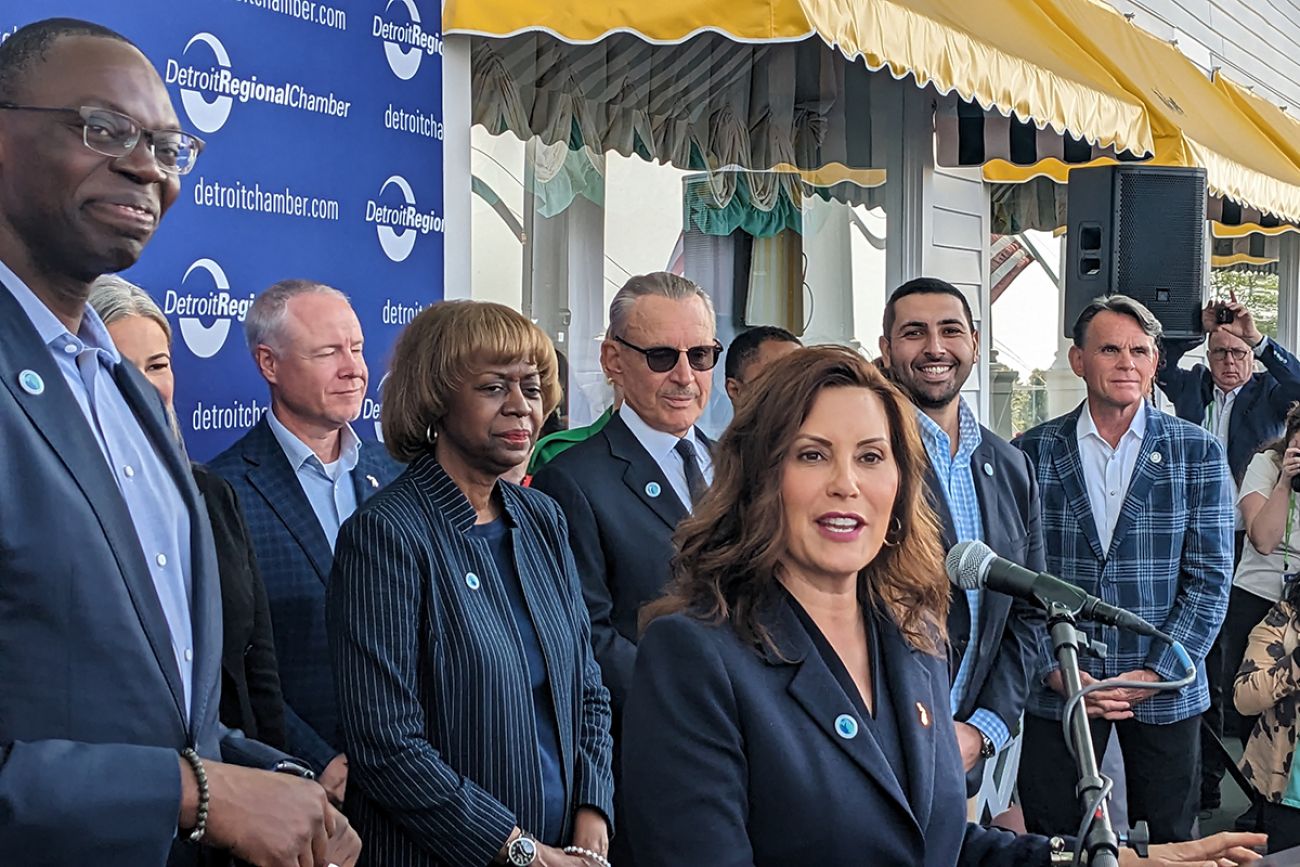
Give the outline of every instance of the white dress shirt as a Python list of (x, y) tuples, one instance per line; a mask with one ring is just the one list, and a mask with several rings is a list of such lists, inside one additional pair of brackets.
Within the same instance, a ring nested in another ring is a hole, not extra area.
[(680, 438), (690, 442), (694, 449), (698, 465), (706, 483), (711, 484), (713, 476), (712, 461), (707, 448), (698, 440), (694, 426), (682, 437), (653, 429), (640, 418), (628, 403), (624, 402), (619, 411), (619, 417), (656, 462), (681, 503), (690, 511), (692, 502), (685, 474), (683, 458), (674, 450)]
[(1090, 411), (1090, 407), (1086, 401), (1077, 423), (1077, 440), (1089, 502), (1102, 549), (1107, 552), (1135, 468), (1146, 426), (1147, 405), (1143, 400), (1128, 429), (1122, 436), (1117, 447), (1113, 448), (1099, 433)]
[(1228, 445), (1228, 434), (1231, 415), (1236, 399), (1243, 386), (1239, 386), (1229, 392), (1225, 392), (1216, 385), (1213, 389), (1213, 396), (1211, 402), (1206, 408), (1204, 428), (1216, 437), (1226, 450)]

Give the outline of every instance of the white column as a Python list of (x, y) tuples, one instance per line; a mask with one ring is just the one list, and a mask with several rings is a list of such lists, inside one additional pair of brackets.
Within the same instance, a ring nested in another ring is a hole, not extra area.
[(448, 36), (443, 43), (443, 91), (442, 95), (444, 130), (443, 151), (444, 271), (444, 299), (470, 298), (471, 294), (471, 154), (470, 135), (472, 112), (470, 41), (468, 37)]
[(1289, 232), (1279, 237), (1279, 262), (1278, 329), (1277, 338), (1282, 345), (1293, 351), (1300, 343), (1300, 235)]

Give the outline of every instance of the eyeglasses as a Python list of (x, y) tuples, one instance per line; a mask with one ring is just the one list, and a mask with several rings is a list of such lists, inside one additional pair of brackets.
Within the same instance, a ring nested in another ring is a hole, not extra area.
[(102, 155), (117, 158), (125, 157), (132, 153), (142, 139), (147, 143), (150, 152), (160, 170), (173, 175), (185, 175), (191, 171), (205, 143), (199, 138), (179, 130), (154, 130), (145, 128), (128, 115), (100, 107), (84, 106), (73, 108), (42, 107), (0, 103), (0, 110), (46, 112), (75, 116), (82, 129), (82, 139), (87, 148)]
[[(615, 341), (643, 355), (650, 370), (657, 373), (665, 373), (676, 367), (683, 351), (672, 347), (652, 347), (647, 349), (635, 345), (615, 335)], [(715, 340), (713, 344), (692, 347), (684, 350), (690, 368), (699, 371), (711, 370), (716, 366), (723, 347)]]
[(1248, 354), (1248, 350), (1237, 348), (1232, 349), (1224, 348), (1217, 348), (1209, 351), (1209, 356), (1213, 359), (1220, 362), (1224, 360), (1229, 356), (1235, 361), (1244, 361)]

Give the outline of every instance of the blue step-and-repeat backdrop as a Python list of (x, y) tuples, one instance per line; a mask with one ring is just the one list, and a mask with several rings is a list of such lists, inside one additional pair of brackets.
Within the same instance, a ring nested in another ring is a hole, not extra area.
[(356, 432), (364, 438), (377, 438), (382, 381), (394, 338), (419, 310), (443, 297), (443, 187), (442, 47), (439, 0), (129, 0), (0, 0), (0, 23), (5, 38), (23, 23), (52, 16), (79, 17), (109, 26), (136, 42), (162, 75), (183, 127), (205, 139), (207, 146), (139, 263), (122, 275), (153, 293), (173, 326), (177, 411), (192, 457), (207, 460), (238, 438), (266, 409), (269, 397), (243, 340), (242, 323), (254, 295), (280, 278), (306, 278), (330, 284), (350, 295), (365, 334), (371, 383)]

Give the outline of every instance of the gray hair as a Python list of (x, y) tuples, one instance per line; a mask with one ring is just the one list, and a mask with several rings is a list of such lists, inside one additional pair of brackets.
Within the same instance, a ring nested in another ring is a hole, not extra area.
[(152, 297), (140, 287), (114, 274), (100, 276), (93, 282), (88, 302), (106, 326), (130, 316), (141, 316), (151, 319), (161, 327), (170, 346), (172, 339), (172, 329), (164, 314)]
[[(169, 347), (172, 341), (173, 334), (170, 324), (161, 309), (150, 295), (140, 287), (115, 274), (101, 275), (93, 283), (88, 303), (106, 326), (132, 316), (146, 317), (159, 325), (164, 333)], [(179, 421), (173, 406), (169, 402), (164, 408), (165, 416), (183, 457), (188, 463), (188, 455)]]
[(711, 299), (700, 286), (684, 277), (663, 271), (631, 277), (616, 293), (609, 306), (609, 317), (608, 336), (623, 336), (633, 307), (638, 298), (653, 295), (680, 301), (696, 297), (703, 301), (711, 321), (716, 323), (716, 316)]
[(258, 345), (266, 345), (278, 351), (282, 348), (279, 341), (288, 302), (295, 297), (307, 294), (322, 294), (331, 295), (348, 302), (348, 297), (338, 289), (315, 281), (300, 279), (286, 279), (274, 284), (260, 294), (247, 312), (244, 323), (244, 331), (249, 350), (255, 355)]
[(1159, 340), (1163, 332), (1162, 324), (1147, 307), (1132, 297), (1120, 294), (1096, 297), (1079, 315), (1072, 328), (1073, 343), (1077, 347), (1082, 348), (1086, 339), (1088, 325), (1100, 312), (1107, 311), (1129, 316), (1139, 324), (1145, 334), (1155, 340)]

